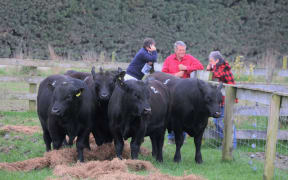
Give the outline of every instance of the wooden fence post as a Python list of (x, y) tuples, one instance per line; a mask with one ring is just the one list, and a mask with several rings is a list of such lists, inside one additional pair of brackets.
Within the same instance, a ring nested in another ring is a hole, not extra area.
[(224, 121), (224, 131), (223, 129), (224, 137), (222, 147), (222, 160), (225, 161), (229, 161), (233, 160), (232, 154), (233, 146), (232, 147), (233, 139), (233, 109), (235, 101), (236, 95), (236, 90), (238, 90), (234, 87), (225, 86), (225, 102)]
[(264, 172), (263, 179), (266, 180), (272, 180), (274, 175), (274, 165), (276, 153), (276, 148), (278, 129), (279, 119), (281, 96), (273, 94), (271, 98), (270, 109), (270, 113), (268, 123), (267, 132), (267, 136), (265, 154), (265, 159)]
[(210, 70), (209, 72), (208, 81), (212, 81), (213, 74)]
[(286, 70), (287, 68), (287, 56), (283, 56), (283, 65), (282, 69)]
[[(36, 83), (32, 82), (30, 82), (29, 85), (29, 93), (34, 94), (36, 93), (37, 85)], [(29, 100), (29, 111), (36, 111), (36, 101), (34, 100)]]

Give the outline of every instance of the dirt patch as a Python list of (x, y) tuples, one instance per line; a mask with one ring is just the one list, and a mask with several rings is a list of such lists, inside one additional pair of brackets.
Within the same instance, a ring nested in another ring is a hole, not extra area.
[(1, 132), (2, 131), (9, 132), (13, 131), (11, 132), (17, 132), (31, 135), (32, 134), (39, 132), (41, 132), (41, 128), (38, 126), (29, 126), (13, 125), (5, 125), (7, 126), (0, 127)]
[(12, 145), (8, 146), (0, 147), (0, 152), (7, 154), (12, 150), (18, 148), (16, 147), (17, 146)]
[[(288, 156), (287, 156), (276, 154), (275, 160), (275, 164), (276, 168), (282, 169), (284, 170), (288, 170)], [(248, 153), (248, 154), (251, 159), (255, 159), (263, 162), (265, 161), (265, 152), (258, 152), (254, 153)]]

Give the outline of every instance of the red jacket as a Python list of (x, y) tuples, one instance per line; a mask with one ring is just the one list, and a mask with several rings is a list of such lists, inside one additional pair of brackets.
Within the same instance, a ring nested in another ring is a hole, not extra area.
[(234, 77), (231, 71), (231, 68), (228, 62), (226, 60), (223, 64), (219, 65), (215, 65), (213, 69), (212, 68), (213, 75), (212, 79), (218, 79), (219, 82), (222, 82), (228, 84), (235, 84), (234, 79)]
[[(219, 65), (216, 64), (213, 68), (209, 69), (208, 70), (208, 71), (212, 71), (213, 73), (212, 79), (218, 79), (219, 82), (222, 82), (228, 84), (235, 84), (234, 77), (231, 71), (231, 67), (227, 61), (225, 61), (225, 62)], [(223, 100), (222, 105), (224, 105), (225, 101), (225, 96), (223, 96)], [(236, 97), (235, 102), (236, 103), (238, 103), (238, 99)]]
[(179, 64), (182, 64), (186, 66), (187, 68), (187, 69), (184, 73), (183, 77), (181, 78), (188, 78), (190, 77), (190, 73), (197, 70), (203, 70), (203, 66), (198, 59), (189, 54), (187, 54), (183, 57), (181, 61), (180, 61), (176, 58), (176, 54), (172, 54), (166, 58), (163, 64), (162, 71), (163, 72), (174, 75), (175, 73), (179, 72)]

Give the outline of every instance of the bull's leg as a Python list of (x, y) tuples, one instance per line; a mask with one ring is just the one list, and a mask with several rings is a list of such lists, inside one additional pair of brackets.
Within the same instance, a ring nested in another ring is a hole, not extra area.
[[(56, 150), (60, 149), (62, 145), (65, 138), (66, 134), (63, 133), (59, 130), (61, 129), (56, 129), (56, 128), (50, 131), (51, 132), (51, 136), (53, 147), (53, 149), (57, 149)], [(60, 131), (57, 131), (58, 130)]]
[(150, 138), (152, 146), (152, 156), (156, 158), (158, 152), (157, 141), (154, 135), (151, 135)]
[(62, 144), (64, 146), (68, 146), (68, 141), (67, 143), (66, 137), (65, 137)]
[(65, 136), (60, 136), (54, 139), (53, 140), (53, 149), (57, 149), (56, 150), (60, 149), (62, 145), (65, 138)]
[(163, 162), (163, 154), (162, 150), (163, 150), (164, 139), (165, 133), (165, 129), (164, 131), (161, 135), (160, 133), (158, 137), (157, 135), (156, 141), (157, 145), (157, 153), (156, 160), (159, 162)]
[(89, 138), (90, 134), (89, 132), (89, 134), (85, 139), (85, 147), (89, 150), (91, 150), (89, 139), (90, 137)]
[(184, 139), (183, 132), (181, 131), (174, 131), (175, 137), (176, 151), (174, 157), (174, 162), (180, 162), (181, 160), (181, 153), (180, 151), (183, 144)]
[(90, 131), (88, 130), (84, 130), (84, 132), (82, 134), (78, 135), (76, 143), (77, 151), (77, 157), (80, 162), (84, 162), (84, 157), (83, 152), (84, 148), (88, 145), (86, 144), (87, 142), (87, 138), (89, 138)]
[(203, 134), (205, 132), (203, 132), (198, 135), (194, 137), (194, 142), (196, 150), (195, 155), (195, 159), (196, 163), (201, 164), (203, 162), (202, 157), (201, 150), (201, 146)]
[(121, 160), (122, 160), (122, 154), (124, 146), (124, 142), (122, 137), (120, 134), (119, 136), (115, 136), (114, 139), (114, 144), (116, 152), (117, 157)]
[(73, 135), (69, 136), (68, 145), (69, 146), (71, 147), (73, 144), (73, 140), (74, 142), (75, 137), (76, 136)]
[(99, 146), (100, 146), (104, 143), (103, 138), (102, 138), (98, 136), (96, 131), (94, 130), (93, 129), (92, 133), (94, 137), (95, 141), (98, 147)]
[(137, 139), (139, 138), (132, 137), (132, 139), (130, 143), (131, 153), (131, 158), (134, 159), (138, 159), (138, 154), (140, 150), (140, 146), (142, 141), (142, 139)]
[(52, 140), (49, 133), (47, 129), (43, 129), (43, 138), (46, 146), (46, 150), (47, 152), (51, 150), (51, 144)]

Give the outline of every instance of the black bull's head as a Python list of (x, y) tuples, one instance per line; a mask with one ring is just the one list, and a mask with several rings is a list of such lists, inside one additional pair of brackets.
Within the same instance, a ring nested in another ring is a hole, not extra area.
[(102, 102), (108, 102), (110, 98), (115, 87), (115, 85), (117, 78), (119, 78), (125, 75), (125, 71), (124, 71), (120, 68), (119, 67), (117, 71), (106, 71), (105, 73), (101, 67), (99, 73), (95, 73), (95, 67), (93, 67), (91, 71), (91, 73), (93, 77), (95, 91), (97, 96), (101, 103)]
[(83, 81), (76, 79), (73, 80), (65, 81), (58, 84), (54, 82), (50, 84), (50, 88), (52, 88), (53, 92), (52, 101), (51, 114), (56, 116), (63, 117), (68, 115), (69, 117), (70, 112), (72, 112), (76, 110), (80, 107), (82, 100), (82, 95), (84, 90), (85, 85)]

